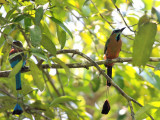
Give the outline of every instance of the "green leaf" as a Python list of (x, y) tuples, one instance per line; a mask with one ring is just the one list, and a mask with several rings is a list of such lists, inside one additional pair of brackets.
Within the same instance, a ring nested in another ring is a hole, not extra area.
[(24, 53), (22, 52), (18, 52), (16, 53), (15, 53), (9, 56), (9, 60), (10, 60), (14, 57), (18, 55)]
[(21, 14), (19, 15), (12, 21), (17, 22), (18, 22), (25, 18), (25, 15), (22, 14), (21, 16)]
[(15, 76), (21, 69), (22, 68), (23, 60), (22, 60), (18, 62), (10, 73), (8, 77), (9, 77), (9, 78), (14, 76), (15, 78)]
[(160, 13), (156, 8), (152, 7), (153, 14), (155, 12), (158, 19), (159, 24), (160, 22)]
[(42, 73), (39, 69), (37, 65), (31, 60), (28, 60), (29, 65), (31, 72), (31, 73), (33, 77), (34, 82), (37, 87), (40, 91), (43, 91), (44, 87), (44, 81), (42, 80), (43, 78)]
[(25, 17), (24, 22), (26, 32), (27, 31), (29, 31), (29, 26), (31, 26), (31, 18), (29, 17)]
[(147, 114), (151, 109), (155, 108), (155, 107), (148, 104), (138, 110), (135, 114), (135, 119), (137, 120), (141, 120), (147, 117), (147, 116), (146, 112)]
[(49, 0), (35, 0), (36, 3), (42, 5), (46, 4), (48, 1)]
[(155, 115), (156, 117), (154, 118), (160, 118), (160, 113), (159, 115), (160, 111), (160, 106), (156, 112), (155, 111)]
[(5, 40), (5, 39), (3, 35), (1, 35), (0, 38), (0, 49), (3, 44)]
[(146, 23), (148, 23), (150, 20), (148, 16), (147, 15), (143, 15), (139, 20), (138, 24), (138, 28), (139, 28)]
[(57, 63), (61, 65), (64, 69), (66, 73), (67, 77), (68, 75), (68, 80), (70, 80), (70, 71), (68, 67), (67, 65), (66, 67), (66, 64), (58, 58), (54, 57), (53, 59), (52, 57), (52, 61)]
[(54, 17), (50, 17), (51, 20), (60, 26), (63, 30), (69, 34), (72, 39), (73, 39), (72, 33), (70, 31), (62, 22), (55, 18)]
[(37, 8), (35, 14), (35, 25), (39, 25), (41, 20), (43, 17), (43, 6), (41, 6)]
[(45, 55), (43, 50), (42, 49), (32, 48), (30, 50), (32, 54), (33, 55), (37, 56), (39, 58), (47, 61), (48, 59)]
[(147, 23), (141, 26), (135, 37), (135, 39), (133, 47), (133, 65), (139, 66), (143, 65), (144, 67), (145, 65), (149, 59), (152, 49), (153, 44), (155, 40), (155, 36), (157, 31), (157, 25), (154, 23), (153, 23), (149, 22), (151, 23)]
[(11, 15), (12, 15), (15, 10), (17, 10), (17, 7), (14, 7), (14, 8), (10, 10), (7, 14), (5, 18), (8, 19), (9, 19)]
[(42, 38), (41, 45), (54, 56), (56, 56), (56, 48), (54, 44), (51, 39), (44, 34), (43, 33)]
[(1, 70), (5, 69), (3, 68), (6, 67), (7, 58), (9, 54), (10, 48), (9, 50), (10, 46), (10, 43), (9, 45), (7, 41), (5, 41), (3, 46), (2, 53), (2, 59), (0, 59), (0, 62)]
[(63, 49), (65, 45), (66, 41), (66, 33), (61, 27), (57, 25), (56, 27), (57, 29), (57, 33), (59, 42), (61, 45), (61, 49)]
[(98, 79), (98, 76), (95, 76), (91, 82), (92, 86), (92, 90), (95, 92), (99, 89), (100, 85), (100, 79)]
[(114, 77), (114, 81), (122, 90), (124, 87), (124, 80), (122, 76), (118, 74), (116, 74), (116, 76)]
[(73, 102), (79, 101), (77, 99), (69, 96), (62, 96), (57, 98), (56, 98), (51, 102), (50, 106), (54, 107), (55, 106), (58, 104), (63, 103), (70, 102), (71, 101), (75, 101)]
[(40, 27), (36, 25), (32, 25), (30, 28), (31, 42), (31, 43), (34, 47), (38, 47), (40, 44), (42, 38), (41, 31)]

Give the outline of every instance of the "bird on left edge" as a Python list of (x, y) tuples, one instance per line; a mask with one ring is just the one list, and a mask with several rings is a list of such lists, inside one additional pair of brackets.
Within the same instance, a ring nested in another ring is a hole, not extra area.
[[(10, 56), (16, 53), (21, 52), (21, 53), (14, 56), (9, 60), (11, 67), (14, 68), (22, 59), (23, 61), (22, 68), (25, 66), (26, 62), (26, 57), (23, 52), (23, 44), (19, 41), (14, 40), (12, 44), (12, 47), (10, 52), (9, 55)], [(19, 94), (19, 90), (23, 89), (22, 88), (21, 83), (21, 72), (19, 71), (16, 75), (15, 77), (16, 81), (17, 98), (17, 103), (12, 114), (16, 114), (21, 115), (19, 114), (23, 113), (23, 111), (19, 104), (18, 103), (18, 97), (20, 96)]]

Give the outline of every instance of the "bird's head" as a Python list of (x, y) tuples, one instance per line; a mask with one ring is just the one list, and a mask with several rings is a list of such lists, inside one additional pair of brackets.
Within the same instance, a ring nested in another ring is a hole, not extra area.
[(120, 39), (120, 36), (122, 32), (125, 28), (124, 26), (124, 28), (115, 30), (112, 32), (111, 36), (115, 36), (117, 41), (121, 40)]
[(17, 46), (21, 48), (23, 48), (23, 46), (22, 42), (14, 40), (12, 46), (13, 48), (17, 48), (15, 47)]

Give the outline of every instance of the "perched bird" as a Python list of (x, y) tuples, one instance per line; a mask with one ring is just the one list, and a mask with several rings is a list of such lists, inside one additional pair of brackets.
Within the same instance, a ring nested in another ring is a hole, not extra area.
[[(23, 50), (23, 46), (21, 42), (19, 41), (13, 41), (12, 49), (11, 50), (9, 54), (9, 56), (10, 56), (16, 53), (21, 52), (21, 53), (15, 56), (9, 60), (10, 63), (12, 68), (15, 67), (23, 58), (23, 65), (22, 66), (23, 68), (26, 62), (25, 63), (25, 58), (22, 48)], [(21, 90), (22, 89), (21, 84), (21, 74), (22, 73), (18, 72), (15, 77), (16, 79), (16, 90)]]
[[(11, 65), (12, 68), (14, 68), (22, 59), (23, 61), (22, 67), (24, 67), (26, 62), (25, 59), (26, 58), (23, 52), (23, 46), (21, 42), (19, 41), (15, 41), (14, 39), (12, 46), (12, 48), (9, 54), (9, 56), (13, 55), (9, 61)], [(16, 75), (15, 77), (16, 81), (16, 90), (20, 90), (22, 89), (21, 82), (21, 72), (19, 71)], [(18, 105), (18, 100), (19, 92), (17, 92), (17, 103), (14, 109), (13, 114), (18, 114), (18, 115), (22, 113), (23, 111), (19, 104)], [(14, 56), (13, 54), (17, 53), (19, 52), (21, 53)]]
[[(120, 49), (121, 51), (122, 42), (120, 36), (122, 32), (125, 28), (125, 27), (121, 29), (114, 30), (107, 41), (106, 42), (104, 50), (104, 55), (105, 53), (104, 58), (104, 60), (117, 58), (119, 55)], [(107, 74), (111, 79), (112, 77), (112, 69), (113, 63), (109, 64), (105, 64), (105, 65), (107, 68)], [(111, 84), (107, 79), (107, 86), (111, 86)]]

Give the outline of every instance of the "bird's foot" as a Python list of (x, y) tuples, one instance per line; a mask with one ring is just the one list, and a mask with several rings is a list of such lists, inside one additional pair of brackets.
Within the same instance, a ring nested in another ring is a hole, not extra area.
[(21, 68), (22, 71), (28, 69), (28, 67), (24, 66)]

